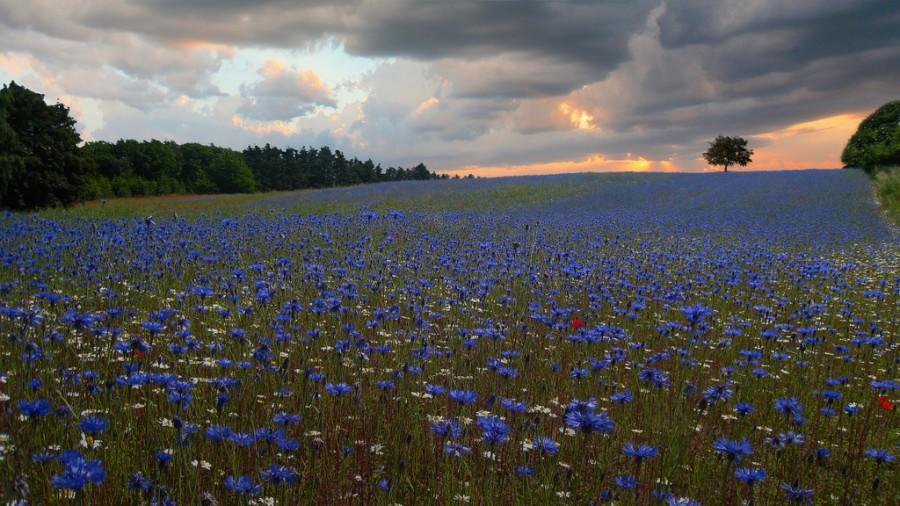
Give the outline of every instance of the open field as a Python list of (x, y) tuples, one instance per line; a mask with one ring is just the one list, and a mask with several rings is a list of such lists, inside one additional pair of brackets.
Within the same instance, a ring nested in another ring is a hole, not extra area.
[(711, 174), (590, 174), (474, 180), (405, 182), (293, 193), (147, 198), (85, 203), (71, 210), (0, 215), (0, 495), (11, 502), (25, 486), (32, 504), (588, 504), (896, 504), (900, 501), (897, 334), (900, 287), (900, 236), (876, 206), (871, 181), (859, 170)]

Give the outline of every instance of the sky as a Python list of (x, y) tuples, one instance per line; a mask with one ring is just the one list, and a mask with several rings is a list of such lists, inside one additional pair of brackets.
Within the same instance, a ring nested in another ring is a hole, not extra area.
[(886, 101), (900, 98), (900, 3), (891, 0), (341, 0), (0, 0), (0, 82), (15, 81), (70, 106), (84, 140), (155, 139), (209, 143), (240, 149), (255, 143), (297, 147), (325, 145), (388, 166), (411, 166), (420, 162), (440, 172), (491, 176), (593, 171), (710, 171), (699, 155), (717, 134), (745, 136), (756, 153), (750, 170), (840, 167), (840, 151), (863, 117)]

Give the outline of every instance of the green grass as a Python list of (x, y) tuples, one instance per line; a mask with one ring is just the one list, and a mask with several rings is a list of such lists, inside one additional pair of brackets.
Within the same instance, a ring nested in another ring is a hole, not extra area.
[(874, 185), (878, 201), (888, 215), (895, 223), (900, 224), (900, 167), (888, 167), (877, 171), (874, 175)]

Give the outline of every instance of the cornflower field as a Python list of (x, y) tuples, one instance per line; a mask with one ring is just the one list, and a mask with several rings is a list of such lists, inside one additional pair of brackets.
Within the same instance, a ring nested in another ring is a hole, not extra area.
[(879, 212), (868, 177), (857, 170), (739, 174), (607, 174), (394, 183), (339, 189), (245, 196), (171, 197), (93, 202), (70, 210), (0, 216), (0, 494), (10, 504), (548, 504), (773, 505), (790, 504), (895, 505), (900, 503), (898, 388), (898, 297), (900, 290), (900, 236)]

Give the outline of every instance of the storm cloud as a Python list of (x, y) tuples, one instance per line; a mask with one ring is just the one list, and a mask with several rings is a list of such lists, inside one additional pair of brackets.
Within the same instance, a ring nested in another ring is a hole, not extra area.
[[(328, 139), (341, 149), (397, 165), (424, 161), (434, 168), (542, 163), (601, 154), (614, 158), (639, 156), (668, 161), (685, 170), (699, 169), (696, 154), (710, 137), (720, 133), (755, 135), (761, 148), (776, 142), (763, 134), (819, 118), (861, 113), (897, 97), (900, 78), (900, 8), (883, 0), (577, 0), (563, 1), (277, 0), (255, 1), (221, 0), (88, 0), (69, 2), (0, 0), (0, 71), (56, 96), (85, 101), (96, 135), (126, 136), (161, 131), (183, 141), (208, 137), (199, 131), (221, 132), (218, 142), (239, 147), (266, 134), (274, 145), (300, 145)], [(265, 53), (315, 55), (325, 47), (337, 47), (348, 56), (370, 60), (375, 70), (360, 72), (279, 62)], [(249, 54), (259, 57), (255, 64), (236, 64)]]

